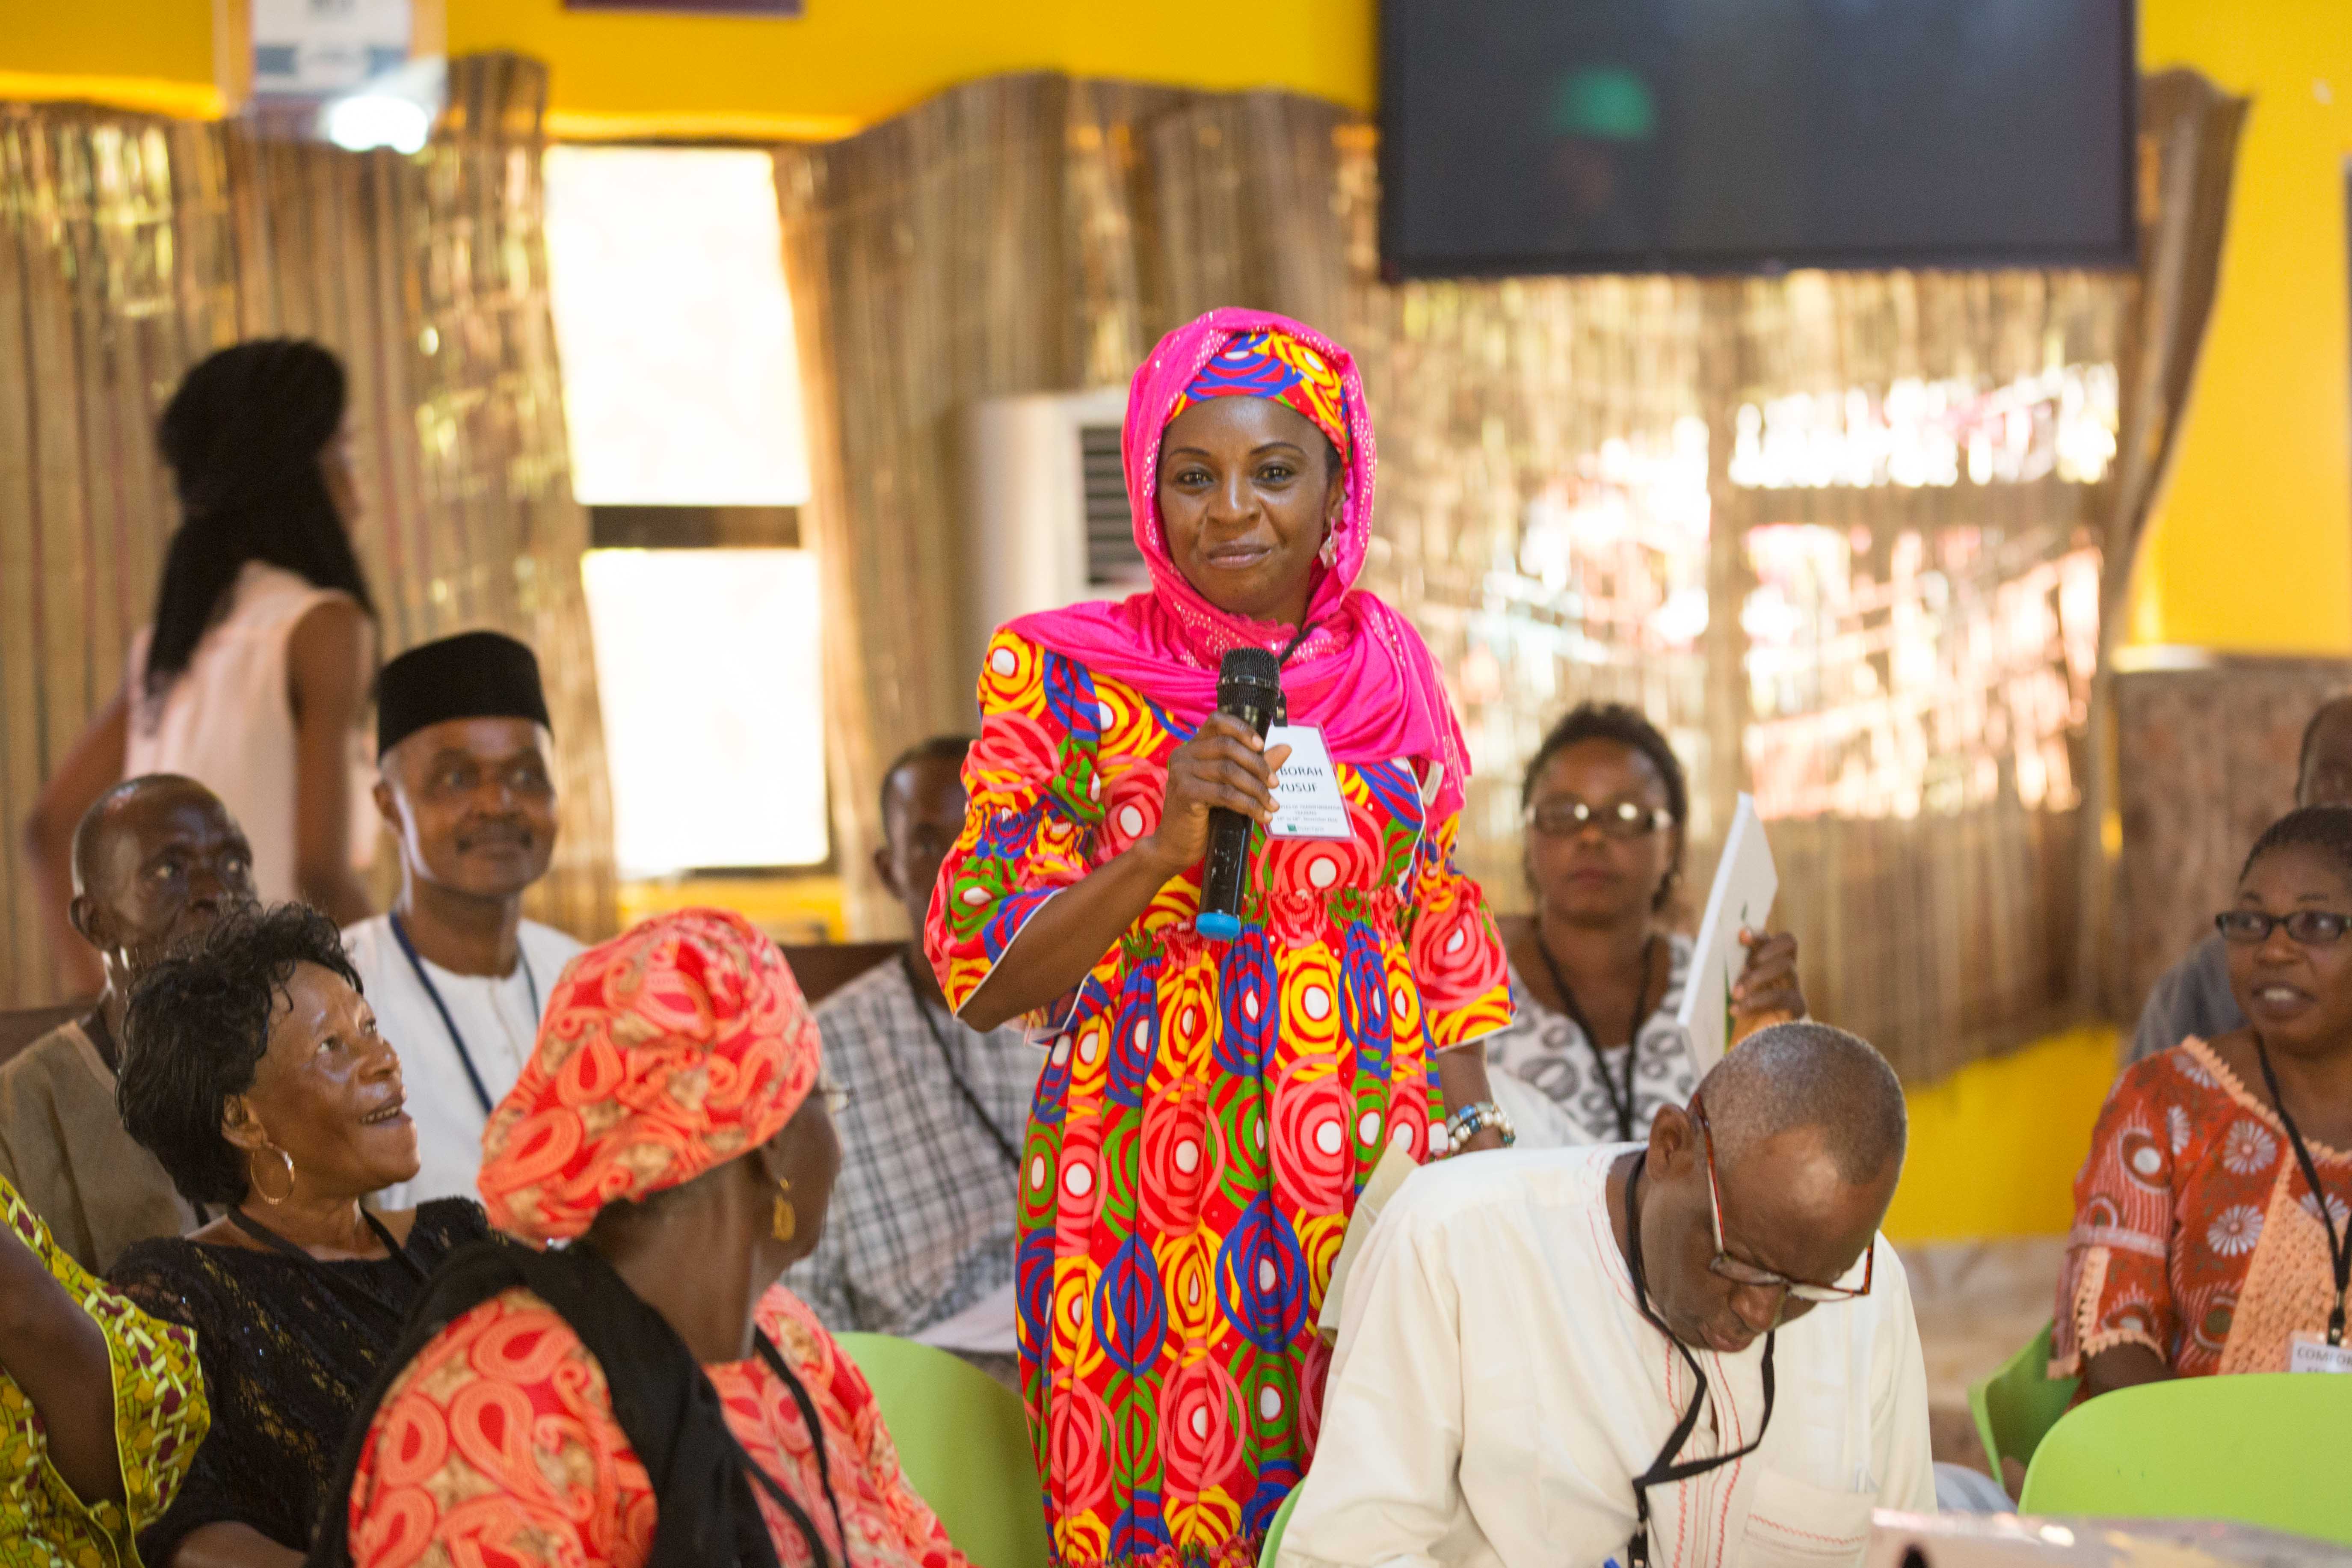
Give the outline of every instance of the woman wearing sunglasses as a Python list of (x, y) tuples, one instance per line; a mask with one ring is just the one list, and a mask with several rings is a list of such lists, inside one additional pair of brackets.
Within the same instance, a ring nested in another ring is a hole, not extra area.
[(2352, 1368), (2344, 1342), (2352, 1191), (2352, 807), (2315, 805), (2290, 813), (2264, 833), (2247, 859), (2234, 905), (2216, 918), (2227, 949), (2232, 994), (2250, 1024), (2208, 1040), (2192, 1037), (2127, 1069), (2108, 1098), (2075, 1187), (2076, 1214), (2057, 1304), (2052, 1375), (2082, 1375), (2086, 1395), (2160, 1378), (2220, 1373)]
[[(1573, 710), (1549, 733), (1528, 767), (1522, 788), (1525, 868), (1537, 905), (1533, 917), (1503, 921), (1515, 1021), (1489, 1038), (1489, 1063), (1541, 1090), (1564, 1114), (1570, 1142), (1626, 1143), (1645, 1137), (1659, 1106), (1685, 1104), (1696, 1083), (1686, 1039), (1674, 1020), (1690, 965), (1694, 943), (1671, 927), (1688, 817), (1688, 790), (1682, 766), (1664, 736), (1635, 708), (1587, 702)], [(1734, 1039), (1769, 1024), (1805, 1016), (1793, 936), (1742, 933), (1751, 951), (1734, 994)]]

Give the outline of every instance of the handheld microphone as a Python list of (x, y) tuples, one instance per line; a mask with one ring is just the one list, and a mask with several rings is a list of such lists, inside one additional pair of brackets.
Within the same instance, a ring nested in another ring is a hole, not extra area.
[[(1211, 941), (1226, 942), (1238, 938), (1243, 929), (1239, 915), (1247, 868), (1247, 851), (1253, 822), (1249, 817), (1225, 807), (1212, 808), (1200, 908), (1194, 929)], [(1251, 727), (1262, 741), (1281, 699), (1280, 665), (1273, 654), (1258, 647), (1238, 647), (1224, 653), (1220, 667), (1218, 710)]]

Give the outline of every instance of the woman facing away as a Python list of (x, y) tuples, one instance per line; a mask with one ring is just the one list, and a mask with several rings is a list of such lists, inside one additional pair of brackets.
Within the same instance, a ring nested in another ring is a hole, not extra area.
[[(1538, 906), (1533, 919), (1505, 921), (1514, 1020), (1487, 1042), (1490, 1066), (1529, 1084), (1560, 1110), (1564, 1142), (1609, 1143), (1644, 1140), (1659, 1105), (1686, 1105), (1696, 1080), (1686, 1036), (1675, 1021), (1695, 944), (1666, 923), (1682, 868), (1689, 793), (1684, 770), (1664, 736), (1634, 708), (1586, 702), (1571, 710), (1549, 733), (1528, 765), (1522, 787), (1525, 868)], [(1772, 1023), (1806, 1016), (1793, 936), (1741, 933), (1750, 953), (1733, 992), (1733, 1039)]]
[(130, 1004), (119, 1096), (127, 1130), (155, 1155), (185, 1197), (226, 1213), (185, 1237), (139, 1242), (110, 1271), (110, 1283), (152, 1316), (194, 1330), (213, 1424), (178, 1499), (139, 1539), (148, 1568), (282, 1568), (309, 1548), (327, 1479), (354, 1409), (436, 1265), (457, 1246), (489, 1235), (480, 1205), (458, 1198), (380, 1214), (362, 1208), (362, 1197), (415, 1176), (419, 1163), (396, 1057), (379, 1035), (332, 922), (300, 904), (232, 914), (141, 980)]
[[(1453, 847), (1468, 763), (1433, 660), (1402, 616), (1353, 584), (1370, 538), (1374, 444), (1360, 382), (1345, 350), (1279, 315), (1221, 309), (1163, 338), (1134, 377), (1124, 427), (1125, 470), (1136, 541), (1150, 570), (1151, 588), (1127, 600), (1024, 617), (995, 634), (980, 676), (982, 731), (966, 763), (967, 822), (937, 881), (925, 942), (952, 1006), (982, 1030), (1024, 1014), (1048, 1047), (1022, 1160), (1017, 1279), (1022, 1377), (1057, 1561), (1066, 1563), (1254, 1563), (1267, 1524), (1312, 1458), (1327, 1355), (1314, 1324), (1358, 1189), (1391, 1146), (1415, 1160), (1504, 1143), (1479, 1042), (1510, 1016), (1503, 951), (1476, 886), (1454, 870)], [(1278, 658), (1290, 725), (1317, 731), (1344, 815), (1332, 837), (1267, 837), (1273, 773), (1293, 753), (1215, 710), (1221, 658), (1244, 647)], [(1241, 936), (1220, 944), (1194, 930), (1212, 808), (1236, 810), (1255, 824)]]
[(2084, 1396), (2169, 1377), (2294, 1370), (2299, 1342), (2321, 1349), (2344, 1337), (2352, 1223), (2352, 806), (2306, 806), (2278, 820), (2255, 845), (2242, 871), (2234, 905), (2216, 918), (2227, 946), (2231, 991), (2249, 1025), (2206, 1041), (2192, 1037), (2126, 1069), (2104, 1108), (2075, 1188), (2076, 1214), (2058, 1295), (2050, 1374), (2082, 1377)]
[(373, 815), (357, 809), (372, 781), (357, 726), (374, 665), (373, 605), (348, 532), (361, 512), (343, 425), (347, 397), (344, 370), (329, 351), (303, 340), (251, 340), (212, 354), (190, 371), (163, 411), (158, 442), (173, 475), (184, 519), (168, 545), (152, 622), (132, 642), (124, 689), (97, 714), (51, 776), (24, 828), (27, 850), (49, 919), (52, 947), (72, 994), (94, 994), (104, 976), (68, 923), (71, 837), (84, 812), (108, 788), (126, 777), (165, 772), (196, 778), (222, 799), (252, 841), (256, 890), (266, 903), (301, 898), (345, 926), (372, 913), (357, 872), (373, 853)]
[(554, 988), (530, 1063), (488, 1121), (479, 1184), (500, 1226), (551, 1251), (488, 1244), (460, 1253), (436, 1278), (376, 1393), (357, 1415), (311, 1560), (321, 1568), (396, 1568), (421, 1563), (568, 1564), (572, 1568), (969, 1568), (927, 1506), (908, 1489), (865, 1378), (779, 1277), (816, 1245), (840, 1161), (814, 1022), (780, 952), (738, 915), (696, 909), (655, 919), (579, 956)]

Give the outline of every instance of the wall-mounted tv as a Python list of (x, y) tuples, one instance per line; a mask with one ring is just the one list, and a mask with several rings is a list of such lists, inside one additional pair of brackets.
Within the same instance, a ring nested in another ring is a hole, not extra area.
[(1382, 0), (1381, 144), (1383, 266), (1392, 278), (1613, 271), (1767, 271), (1797, 267), (2130, 266), (2133, 257), (2135, 43), (2132, 0)]

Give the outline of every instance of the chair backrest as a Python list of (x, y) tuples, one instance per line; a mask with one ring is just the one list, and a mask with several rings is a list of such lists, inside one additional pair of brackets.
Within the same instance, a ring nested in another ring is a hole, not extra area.
[(1303, 1479), (1300, 1485), (1294, 1486), (1279, 1508), (1269, 1526), (1259, 1558), (1259, 1568), (1275, 1568), (1282, 1540), (1292, 1514), (1298, 1501), (1303, 1487)]
[(1999, 1479), (2003, 1458), (2015, 1458), (2021, 1466), (2029, 1465), (2039, 1442), (2072, 1405), (2080, 1379), (2052, 1379), (2046, 1374), (2054, 1326), (2046, 1322), (2039, 1334), (1991, 1376), (1969, 1389), (1969, 1403), (1992, 1474)]
[(2192, 1377), (2124, 1388), (2091, 1400), (2062, 1417), (2038, 1447), (2027, 1475), (2020, 1510), (2026, 1513), (2231, 1521), (2352, 1545), (2352, 1485), (2345, 1472), (2346, 1436), (2352, 1432), (2352, 1376), (2275, 1373)]
[(939, 1517), (954, 1545), (981, 1568), (1045, 1568), (1049, 1557), (1042, 1491), (1021, 1401), (1002, 1384), (947, 1352), (907, 1340), (877, 1334), (842, 1333), (836, 1341), (866, 1377), (909, 1483)]

